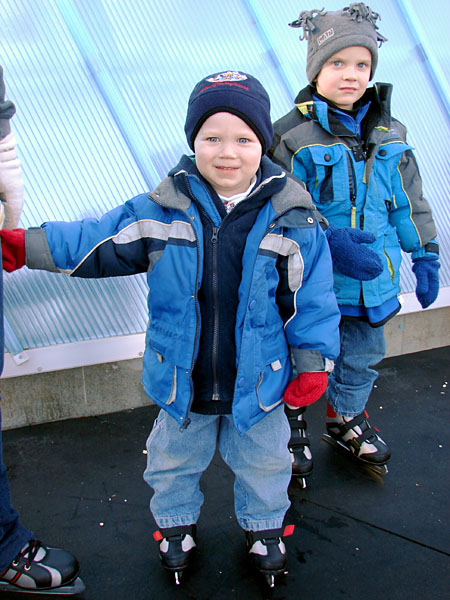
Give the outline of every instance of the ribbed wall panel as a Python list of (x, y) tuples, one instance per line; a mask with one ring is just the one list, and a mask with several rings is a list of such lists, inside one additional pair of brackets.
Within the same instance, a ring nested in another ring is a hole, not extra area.
[[(135, 195), (153, 188), (187, 149), (183, 129), (188, 96), (194, 84), (208, 73), (229, 68), (247, 71), (259, 78), (270, 92), (274, 121), (292, 107), (293, 98), (305, 83), (306, 42), (298, 42), (300, 30), (287, 27), (303, 9), (316, 8), (290, 0), (275, 4), (270, 0), (200, 0), (187, 4), (181, 1), (129, 0), (9, 0), (0, 4), (0, 60), (4, 67), (8, 98), (17, 104), (17, 113), (12, 122), (17, 138), (26, 182), (26, 202), (21, 223), (25, 227), (38, 225), (46, 220), (70, 220), (99, 215)], [(5, 276), (5, 316), (10, 327), (8, 340), (12, 351), (144, 331), (147, 321), (145, 276), (94, 281), (71, 279), (60, 275), (24, 270)], [(422, 62), (408, 16), (419, 11), (415, 0), (383, 0), (370, 5), (382, 15), (380, 30), (390, 41), (380, 49), (380, 61), (375, 81), (394, 81), (393, 113), (408, 126), (410, 143), (414, 146), (423, 177), (425, 196), (430, 200), (438, 225), (443, 258), (441, 272), (442, 285), (450, 285), (448, 193), (450, 189), (448, 147), (449, 125), (426, 65)], [(446, 3), (433, 0), (427, 3), (427, 15), (421, 15), (421, 34), (428, 41), (448, 81), (449, 44), (440, 44), (432, 29), (438, 14), (440, 27), (450, 16)], [(408, 257), (402, 270), (402, 285), (405, 291), (413, 291), (415, 284)], [(343, 2), (327, 1), (328, 10), (342, 8)]]

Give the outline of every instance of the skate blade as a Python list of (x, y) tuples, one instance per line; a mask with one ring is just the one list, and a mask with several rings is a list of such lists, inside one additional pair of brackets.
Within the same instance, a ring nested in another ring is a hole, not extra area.
[(183, 571), (175, 571), (174, 573), (175, 583), (177, 586), (180, 585), (182, 576), (183, 575)]
[(373, 463), (368, 462), (356, 457), (344, 444), (336, 440), (328, 434), (324, 433), (322, 436), (322, 440), (326, 442), (338, 450), (342, 452), (343, 455), (349, 458), (358, 465), (363, 467), (379, 475), (384, 475), (388, 473), (388, 468), (386, 464), (377, 465)]
[(177, 569), (163, 565), (164, 569), (168, 572), (172, 574), (173, 574), (176, 587), (180, 586), (182, 578), (184, 573), (190, 566), (190, 565), (180, 569), (180, 568)]
[(20, 594), (29, 596), (32, 595), (60, 596), (80, 594), (85, 590), (85, 585), (81, 578), (77, 577), (71, 584), (57, 588), (42, 590), (20, 588), (7, 582), (0, 582), (0, 596), (2, 592), (4, 592)]
[(303, 477), (299, 475), (297, 475), (293, 473), (291, 479), (291, 480), (296, 482), (302, 489), (305, 489), (307, 486), (307, 482), (306, 477)]
[(284, 576), (288, 575), (288, 571), (284, 569), (280, 571), (271, 572), (267, 573), (268, 572), (262, 572), (263, 575), (265, 580), (269, 587), (273, 589), (275, 587), (276, 579), (282, 576)]

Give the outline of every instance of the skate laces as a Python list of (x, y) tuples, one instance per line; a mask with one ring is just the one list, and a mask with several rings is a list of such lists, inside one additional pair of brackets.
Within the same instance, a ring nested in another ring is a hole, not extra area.
[(12, 565), (17, 566), (21, 557), (26, 560), (25, 569), (28, 570), (31, 568), (31, 565), (35, 559), (37, 554), (42, 546), (42, 543), (38, 540), (30, 540), (28, 543), (12, 562)]

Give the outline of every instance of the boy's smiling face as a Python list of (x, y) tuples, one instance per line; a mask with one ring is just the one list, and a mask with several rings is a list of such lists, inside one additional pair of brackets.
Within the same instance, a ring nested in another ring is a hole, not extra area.
[(316, 79), (316, 88), (318, 93), (332, 102), (339, 108), (346, 110), (352, 109), (355, 102), (359, 100), (365, 92), (370, 79), (372, 58), (370, 51), (367, 48), (358, 46), (350, 46), (338, 51), (326, 61)]
[(240, 118), (230, 113), (224, 112), (218, 112), (206, 119), (199, 130), (194, 142), (194, 148), (197, 168), (201, 174), (211, 185), (219, 195), (229, 197), (247, 190), (260, 165), (262, 153), (262, 146), (254, 131)]

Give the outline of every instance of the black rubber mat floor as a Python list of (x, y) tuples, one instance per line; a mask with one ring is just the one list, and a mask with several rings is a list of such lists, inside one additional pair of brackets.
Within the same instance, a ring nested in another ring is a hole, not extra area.
[[(68, 548), (80, 559), (86, 590), (80, 598), (87, 600), (212, 600), (247, 600), (271, 598), (295, 600), (411, 600), (426, 598), (441, 600), (449, 598), (449, 407), (450, 347), (387, 359), (379, 365), (380, 376), (368, 409), (371, 420), (391, 446), (392, 455), (387, 476), (378, 476), (347, 460), (322, 441), (325, 404), (323, 398), (306, 412), (315, 465), (306, 490), (293, 483), (290, 490), (292, 504), (287, 521), (296, 525), (294, 535), (286, 540), (289, 553), (289, 573), (272, 592), (248, 566), (243, 535), (234, 518), (232, 489), (233, 475), (217, 454), (202, 480), (205, 502), (198, 528), (199, 549), (195, 570), (185, 576), (177, 589), (171, 576), (161, 568), (152, 534), (154, 527), (148, 508), (150, 491), (141, 478), (145, 465), (144, 444), (158, 410), (154, 406), (97, 417), (58, 422), (4, 432), (4, 458), (8, 467), (13, 501), (23, 521), (43, 542)], [(1, 598), (11, 597), (17, 600), (26, 596), (2, 593)]]

